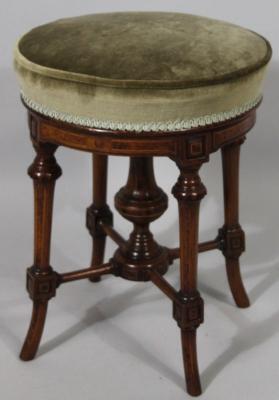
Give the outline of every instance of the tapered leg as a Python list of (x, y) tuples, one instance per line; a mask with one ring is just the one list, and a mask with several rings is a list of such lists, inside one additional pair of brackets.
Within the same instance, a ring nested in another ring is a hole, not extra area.
[[(112, 224), (112, 214), (106, 203), (107, 197), (107, 176), (108, 156), (105, 155), (93, 154), (93, 203), (87, 210), (87, 226), (92, 237), (93, 246), (92, 247), (92, 256), (90, 265), (92, 269), (103, 263), (105, 250), (106, 236), (100, 225), (103, 220), (107, 223)], [(96, 282), (100, 281), (100, 277), (90, 278), (91, 282)]]
[(35, 355), (39, 345), (43, 331), (49, 299), (55, 295), (57, 283), (57, 275), (49, 265), (53, 200), (55, 181), (61, 174), (62, 172), (55, 159), (54, 154), (56, 147), (50, 144), (44, 144), (36, 143), (34, 147), (37, 153), (36, 157), (28, 172), (34, 182), (34, 265), (27, 270), (27, 289), (33, 302), (33, 310), (29, 329), (22, 349), (20, 354), (20, 358), (25, 361), (33, 359)]
[(199, 210), (200, 200), (206, 195), (206, 190), (201, 182), (196, 169), (190, 169), (186, 167), (181, 167), (181, 173), (177, 183), (173, 189), (173, 194), (178, 199), (180, 234), (180, 290), (177, 302), (174, 302), (174, 306), (173, 315), (181, 329), (182, 347), (186, 382), (188, 393), (193, 396), (197, 396), (201, 394), (201, 389), (198, 366), (196, 344), (196, 330), (203, 321), (203, 302), (197, 289), (197, 272), (198, 238)]
[(239, 257), (245, 249), (245, 235), (239, 223), (239, 170), (240, 148), (243, 141), (242, 140), (222, 148), (223, 181), (224, 189), (224, 208), (225, 222), (223, 227), (220, 231), (220, 235), (223, 243), (223, 251), (226, 261), (226, 265), (227, 275), (232, 294), (237, 305), (242, 308), (247, 308), (250, 304), (242, 281), (239, 262)]

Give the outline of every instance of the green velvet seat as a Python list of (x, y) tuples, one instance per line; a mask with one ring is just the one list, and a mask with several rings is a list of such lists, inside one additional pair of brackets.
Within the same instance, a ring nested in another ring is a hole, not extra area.
[(144, 131), (169, 131), (193, 128), (229, 119), (246, 112), (257, 104), (261, 98), (262, 83), (266, 67), (271, 57), (271, 49), (269, 43), (262, 37), (253, 32), (231, 24), (211, 19), (186, 14), (172, 13), (129, 12), (125, 13), (97, 14), (59, 20), (33, 29), (19, 40), (15, 50), (15, 66), (19, 79), (23, 98), (29, 107), (43, 114), (56, 119), (85, 126), (117, 130), (128, 130), (138, 133)]

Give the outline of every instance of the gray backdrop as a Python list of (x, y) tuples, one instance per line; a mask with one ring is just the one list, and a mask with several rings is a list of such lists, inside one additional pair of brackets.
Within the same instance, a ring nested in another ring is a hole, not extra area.
[[(19, 101), (18, 89), (12, 67), (12, 50), (18, 36), (35, 26), (57, 18), (95, 12), (119, 10), (164, 10), (189, 12), (226, 20), (245, 26), (266, 36), (273, 45), (274, 55), (265, 84), (265, 99), (258, 113), (258, 122), (243, 146), (241, 168), (241, 220), (247, 235), (247, 252), (242, 258), (243, 275), (253, 306), (246, 311), (235, 309), (226, 281), (223, 257), (215, 251), (199, 257), (199, 286), (206, 303), (205, 322), (199, 330), (199, 359), (204, 391), (203, 399), (278, 399), (279, 386), (277, 361), (279, 357), (279, 252), (278, 203), (279, 199), (278, 120), (279, 65), (278, 54), (278, 27), (279, 7), (276, 0), (256, 1), (216, 1), (110, 0), (82, 1), (2, 0), (0, 4), (0, 117), (1, 135), (0, 158), (0, 397), (6, 400), (29, 399), (53, 400), (61, 398), (90, 400), (127, 399), (185, 399), (179, 332), (171, 316), (171, 306), (168, 300), (150, 284), (137, 284), (106, 277), (100, 284), (93, 285), (86, 281), (69, 284), (59, 290), (56, 299), (51, 302), (45, 332), (39, 354), (35, 361), (26, 363), (18, 361), (18, 353), (28, 325), (31, 311), (31, 304), (25, 291), (25, 268), (32, 264), (33, 218), (33, 203), (32, 184), (25, 172), (34, 155), (29, 141), (25, 111)], [(86, 208), (91, 202), (90, 155), (60, 148), (56, 156), (64, 172), (57, 185), (53, 228), (52, 266), (61, 271), (88, 266), (91, 251), (90, 238), (84, 226)], [(214, 154), (202, 170), (202, 177), (208, 189), (208, 195), (202, 203), (200, 232), (202, 240), (214, 237), (223, 217), (220, 154)], [(152, 225), (158, 240), (173, 246), (178, 242), (177, 212), (175, 201), (170, 197), (170, 207), (164, 217)], [(126, 179), (128, 159), (111, 157), (109, 179), (109, 204), (113, 205), (113, 196)], [(169, 193), (178, 173), (175, 166), (167, 159), (156, 160), (156, 173), (159, 184)], [(126, 237), (131, 226), (116, 215), (115, 224)], [(178, 263), (167, 275), (171, 283), (178, 285)], [(110, 242), (106, 253), (111, 254), (114, 248)]]

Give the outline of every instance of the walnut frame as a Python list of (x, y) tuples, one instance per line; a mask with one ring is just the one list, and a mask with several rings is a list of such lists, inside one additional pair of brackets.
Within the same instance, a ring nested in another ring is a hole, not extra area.
[[(199, 252), (220, 249), (225, 256), (228, 279), (236, 304), (240, 307), (249, 307), (249, 301), (242, 282), (239, 265), (239, 258), (245, 247), (244, 234), (238, 221), (238, 180), (240, 147), (248, 131), (254, 126), (256, 119), (256, 107), (241, 116), (228, 121), (185, 131), (169, 132), (145, 132), (141, 133), (114, 131), (86, 128), (50, 119), (28, 108), (28, 116), (31, 138), (37, 155), (28, 172), (34, 181), (35, 195), (35, 250), (34, 265), (27, 270), (27, 289), (33, 302), (33, 311), (29, 330), (20, 355), (22, 360), (32, 360), (36, 354), (43, 331), (48, 302), (54, 296), (59, 285), (75, 280), (88, 278), (96, 283), (103, 274), (110, 274), (137, 281), (151, 280), (173, 303), (173, 315), (181, 330), (182, 344), (186, 383), (189, 394), (196, 396), (201, 394), (196, 347), (196, 330), (203, 321), (203, 301), (197, 289), (197, 257)], [(52, 208), (55, 181), (62, 173), (55, 159), (54, 154), (58, 145), (93, 153), (94, 177), (93, 204), (87, 209), (87, 225), (93, 241), (93, 252), (90, 268), (60, 274), (53, 270), (49, 263)], [(198, 174), (200, 167), (209, 160), (210, 153), (222, 150), (223, 165), (225, 222), (214, 240), (198, 244), (199, 203), (206, 194), (206, 190)], [(180, 171), (180, 175), (172, 191), (178, 202), (180, 231), (180, 248), (170, 249), (160, 246), (154, 239), (149, 229), (149, 224), (163, 214), (167, 207), (167, 196), (156, 184), (153, 171), (152, 158), (159, 156), (168, 157), (176, 163)], [(129, 156), (131, 160), (128, 182), (116, 195), (115, 202), (117, 210), (134, 224), (134, 229), (128, 241), (121, 237), (113, 227), (113, 218), (106, 199), (107, 173), (107, 159), (109, 155)], [(163, 277), (175, 258), (180, 258), (180, 291), (176, 291)], [(104, 250), (107, 235), (116, 242), (119, 248), (109, 262), (104, 264)]]

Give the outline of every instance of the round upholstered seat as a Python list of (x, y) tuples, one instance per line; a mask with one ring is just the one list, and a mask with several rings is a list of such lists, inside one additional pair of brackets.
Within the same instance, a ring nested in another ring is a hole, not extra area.
[(269, 43), (262, 37), (250, 31), (228, 23), (186, 14), (170, 13), (129, 12), (125, 13), (98, 14), (60, 20), (35, 28), (20, 39), (15, 50), (15, 67), (19, 77), (23, 99), (30, 108), (55, 119), (90, 127), (140, 132), (145, 131), (172, 131), (192, 128), (230, 119), (247, 111), (257, 105), (261, 98), (261, 88), (266, 66), (271, 57), (271, 49)]

